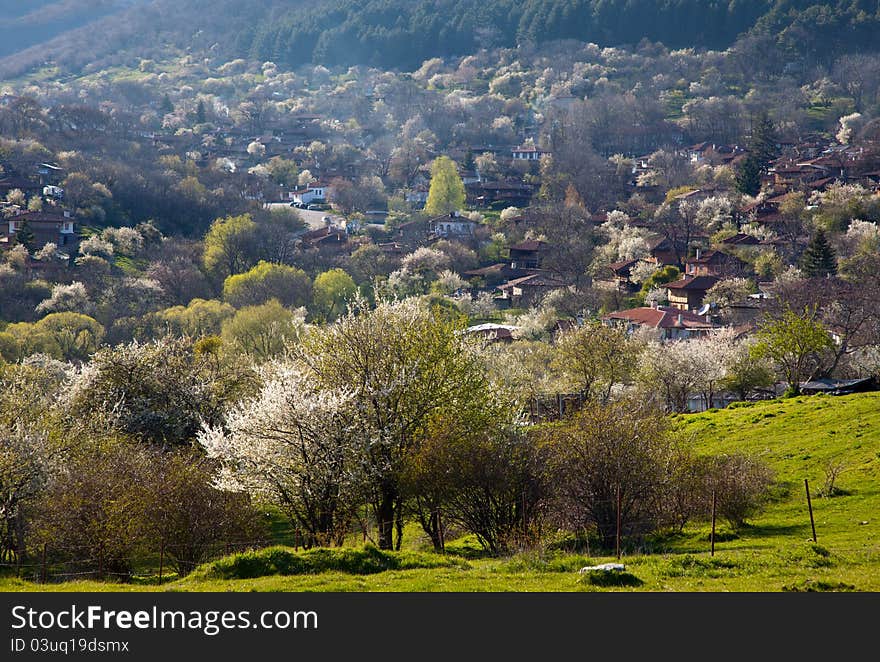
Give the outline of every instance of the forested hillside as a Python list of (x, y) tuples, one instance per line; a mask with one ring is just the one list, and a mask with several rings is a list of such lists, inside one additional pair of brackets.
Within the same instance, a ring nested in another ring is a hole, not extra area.
[(358, 64), (408, 70), (416, 69), (427, 58), (467, 55), (483, 48), (524, 46), (571, 38), (606, 46), (635, 45), (644, 40), (660, 42), (670, 48), (726, 49), (744, 34), (772, 39), (793, 55), (818, 60), (872, 46), (880, 28), (880, 5), (874, 0), (674, 0), (660, 3), (649, 0), (374, 0), (323, 0), (305, 4), (297, 0), (259, 0), (247, 3), (197, 0), (88, 0), (48, 2), (41, 0), (24, 13), (19, 2), (0, 2), (0, 75), (10, 77), (44, 65), (48, 61), (64, 61), (63, 70), (76, 71), (87, 65), (125, 56), (153, 57), (155, 49), (169, 47), (227, 57), (254, 57), (293, 67), (312, 62), (326, 66)]
[(0, 0), (0, 56), (5, 56), (33, 46), (42, 44), (54, 37), (90, 23), (95, 20), (116, 13), (133, 5), (144, 4), (150, 0), (32, 0), (25, 2), (21, 0)]

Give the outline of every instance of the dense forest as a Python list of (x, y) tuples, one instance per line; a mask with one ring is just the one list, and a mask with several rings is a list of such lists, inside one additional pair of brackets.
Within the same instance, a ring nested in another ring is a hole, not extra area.
[[(597, 43), (603, 46), (636, 45), (646, 39), (673, 48), (727, 49), (741, 35), (769, 38), (789, 54), (817, 62), (870, 46), (880, 28), (880, 5), (874, 0), (734, 0), (726, 1), (676, 0), (660, 3), (644, 0), (487, 0), (371, 0), (357, 4), (346, 0), (327, 0), (306, 4), (290, 0), (262, 0), (247, 3), (151, 0), (108, 0), (76, 3), (34, 2), (28, 14), (0, 2), (2, 39), (0, 73), (43, 66), (47, 59), (65, 62), (62, 68), (74, 70), (119, 52), (173, 49), (224, 53), (228, 58), (249, 56), (290, 66), (312, 63), (346, 66), (359, 64), (398, 69), (415, 69), (428, 58), (468, 55), (482, 48), (525, 46), (566, 39)], [(97, 30), (105, 37), (98, 46), (92, 37)]]

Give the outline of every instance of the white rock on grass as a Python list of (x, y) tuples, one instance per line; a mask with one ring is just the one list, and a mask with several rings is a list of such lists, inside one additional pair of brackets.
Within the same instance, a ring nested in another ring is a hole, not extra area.
[(606, 563), (594, 566), (586, 566), (580, 569), (578, 573), (584, 573), (592, 571), (613, 572), (619, 572), (625, 570), (625, 565), (620, 563)]

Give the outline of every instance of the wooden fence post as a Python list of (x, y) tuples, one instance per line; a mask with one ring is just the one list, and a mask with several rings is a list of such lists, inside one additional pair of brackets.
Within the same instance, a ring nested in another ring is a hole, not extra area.
[(711, 533), (710, 537), (711, 543), (711, 550), (710, 555), (714, 557), (715, 545), (716, 514), (716, 491), (713, 489), (712, 496), (711, 519), (712, 519), (711, 526)]
[(804, 481), (805, 485), (807, 501), (809, 512), (812, 531), (812, 539), (815, 544), (817, 540), (815, 525), (813, 513), (811, 504), (811, 500), (808, 482), (807, 478)]
[(621, 496), (620, 485), (618, 482), (616, 490), (617, 512), (616, 541), (616, 554), (618, 561), (621, 557), (621, 516)]

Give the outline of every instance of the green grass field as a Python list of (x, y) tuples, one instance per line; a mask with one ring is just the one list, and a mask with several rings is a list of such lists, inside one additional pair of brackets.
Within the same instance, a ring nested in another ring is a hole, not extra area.
[[(766, 592), (797, 591), (880, 591), (880, 392), (840, 397), (816, 396), (739, 405), (700, 414), (675, 416), (675, 423), (684, 434), (691, 435), (698, 452), (715, 454), (735, 450), (759, 454), (775, 471), (778, 482), (772, 502), (764, 512), (751, 520), (748, 528), (735, 533), (723, 521), (717, 524), (715, 554), (710, 556), (709, 524), (688, 525), (683, 534), (644, 541), (638, 549), (626, 548), (621, 558), (627, 572), (609, 580), (577, 573), (582, 566), (617, 560), (613, 557), (531, 550), (508, 558), (485, 558), (472, 538), (466, 536), (450, 544), (445, 556), (431, 552), (416, 526), (407, 530), (405, 551), (391, 554), (359, 545), (342, 550), (312, 550), (304, 552), (282, 547), (229, 556), (205, 565), (185, 579), (167, 579), (161, 584), (149, 577), (132, 584), (80, 582), (40, 585), (17, 579), (0, 580), (2, 591), (541, 591)], [(836, 480), (834, 497), (819, 496), (830, 464), (843, 467)], [(814, 544), (803, 479), (810, 483), (817, 539)]]

